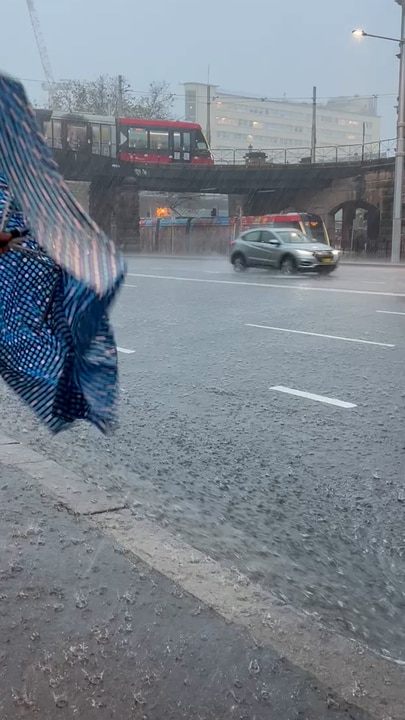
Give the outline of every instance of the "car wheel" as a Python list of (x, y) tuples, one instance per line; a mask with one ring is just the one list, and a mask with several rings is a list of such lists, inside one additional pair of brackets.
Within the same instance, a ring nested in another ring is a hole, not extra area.
[(233, 260), (233, 267), (235, 272), (243, 272), (247, 270), (247, 265), (244, 257), (240, 255)]
[(286, 256), (282, 261), (280, 267), (282, 274), (287, 275), (292, 275), (296, 273), (297, 269), (296, 264), (292, 256)]

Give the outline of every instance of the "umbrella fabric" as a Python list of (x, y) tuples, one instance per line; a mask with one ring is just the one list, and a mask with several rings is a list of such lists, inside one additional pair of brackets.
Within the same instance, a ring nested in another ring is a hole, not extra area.
[(76, 419), (88, 420), (106, 433), (115, 421), (118, 379), (116, 346), (107, 314), (125, 275), (124, 261), (111, 242), (85, 213), (70, 193), (58, 174), (45, 143), (38, 132), (21, 86), (12, 80), (0, 76), (0, 222), (0, 227), (6, 232), (15, 228), (30, 229), (23, 243), (24, 249), (11, 249), (0, 257), (0, 374), (15, 392), (31, 407), (42, 422), (54, 433), (66, 428)]
[(0, 74), (0, 152), (1, 170), (20, 210), (24, 213), (36, 241), (57, 264), (79, 280), (86, 283), (99, 294), (107, 292), (124, 273), (124, 261), (116, 246), (98, 227), (83, 209), (71, 193), (60, 175), (52, 158), (51, 152), (39, 130), (33, 110), (29, 105), (22, 85), (13, 79)]

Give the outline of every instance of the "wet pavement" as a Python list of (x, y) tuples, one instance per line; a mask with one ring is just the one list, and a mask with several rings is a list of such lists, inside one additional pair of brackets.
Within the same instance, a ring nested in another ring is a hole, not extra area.
[[(130, 274), (114, 313), (121, 368), (120, 426), (113, 437), (105, 439), (84, 425), (53, 440), (2, 386), (0, 392), (3, 410), (0, 425), (29, 444), (82, 474), (93, 485), (116, 490), (123, 497), (139, 503), (140, 513), (182, 536), (194, 546), (246, 574), (276, 595), (278, 599), (314, 615), (331, 628), (397, 660), (405, 660), (404, 412), (405, 408), (405, 269), (341, 267), (336, 274), (327, 278), (308, 277), (288, 279), (259, 270), (236, 276), (224, 261), (168, 261), (157, 259), (129, 259)], [(311, 396), (315, 395), (342, 403), (332, 405)], [(289, 391), (311, 394), (300, 398)], [(288, 393), (273, 389), (282, 386)]]
[(334, 720), (372, 720), (369, 715), (344, 702), (314, 677), (298, 669), (284, 658), (220, 617), (176, 585), (137, 559), (92, 526), (89, 520), (73, 516), (18, 469), (2, 465), (0, 471), (2, 519), (0, 526), (1, 557), (0, 564), (0, 717), (4, 720), (16, 720), (20, 718), (104, 720), (108, 718), (154, 720), (269, 720), (329, 720), (332, 711)]

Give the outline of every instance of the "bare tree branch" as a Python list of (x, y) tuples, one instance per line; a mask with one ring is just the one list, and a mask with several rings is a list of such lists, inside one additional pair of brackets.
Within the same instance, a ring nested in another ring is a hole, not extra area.
[(148, 93), (140, 99), (136, 98), (129, 82), (124, 77), (122, 83), (122, 97), (120, 103), (119, 92), (119, 81), (117, 76), (101, 75), (94, 80), (86, 80), (82, 81), (74, 80), (63, 83), (62, 87), (54, 92), (54, 109), (69, 113), (84, 113), (118, 117), (121, 108), (123, 117), (138, 117), (148, 119), (170, 119), (174, 98), (170, 90), (169, 84), (165, 82), (151, 82)]
[(148, 94), (142, 97), (136, 106), (138, 117), (141, 117), (149, 119), (170, 119), (174, 98), (174, 94), (170, 92), (170, 87), (168, 83), (164, 81), (158, 82), (151, 82), (149, 86), (149, 90)]

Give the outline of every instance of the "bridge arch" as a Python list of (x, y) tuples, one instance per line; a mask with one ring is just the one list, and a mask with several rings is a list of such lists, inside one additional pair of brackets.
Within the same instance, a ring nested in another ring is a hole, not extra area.
[(336, 246), (345, 251), (352, 251), (358, 253), (365, 251), (372, 253), (377, 251), (380, 222), (380, 212), (378, 207), (364, 200), (358, 199), (352, 199), (340, 203), (328, 211), (328, 227), (331, 231), (331, 234), (335, 239)]

